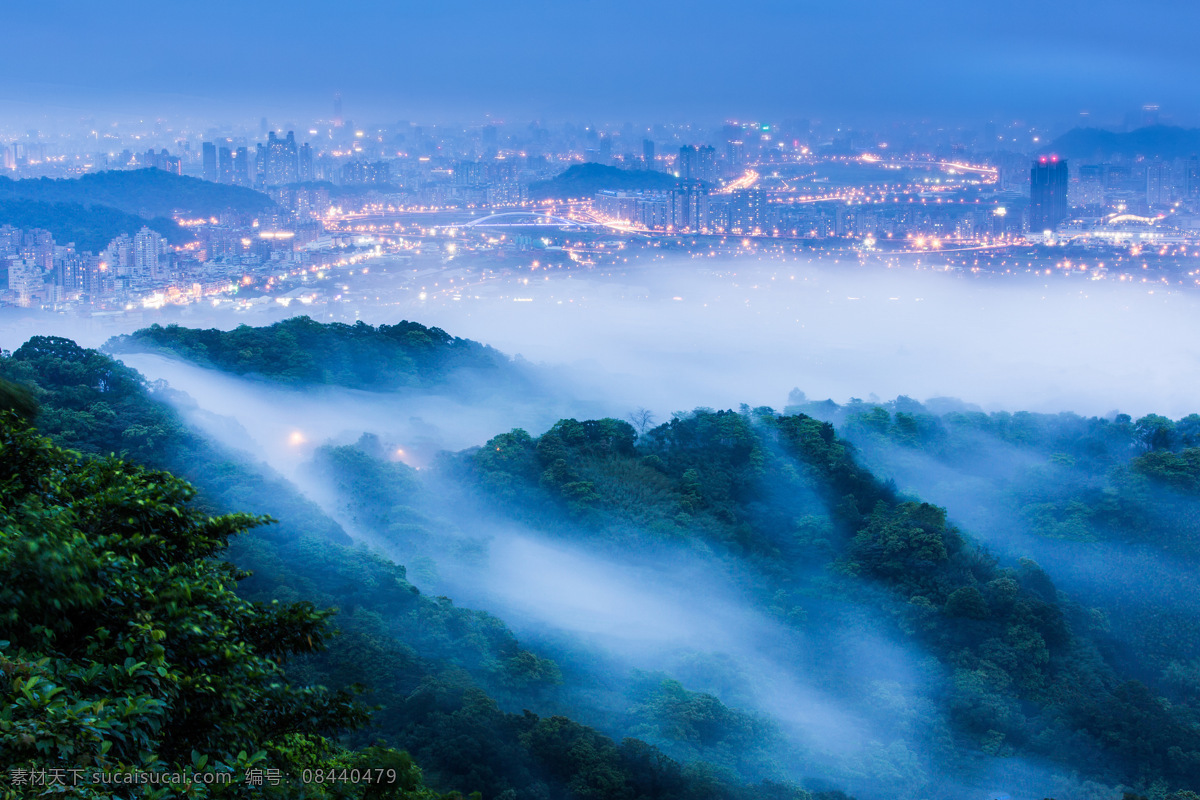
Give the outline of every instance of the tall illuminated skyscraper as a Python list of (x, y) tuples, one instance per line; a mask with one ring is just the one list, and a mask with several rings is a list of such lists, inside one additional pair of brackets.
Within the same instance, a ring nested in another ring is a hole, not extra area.
[(1060, 160), (1055, 156), (1044, 156), (1032, 164), (1031, 178), (1030, 231), (1036, 233), (1052, 230), (1067, 217), (1067, 195), (1069, 183), (1067, 160)]
[(293, 132), (289, 131), (285, 139), (278, 139), (273, 131), (268, 134), (266, 148), (265, 183), (269, 186), (285, 185), (297, 182), (299, 173), (298, 156), (298, 151)]

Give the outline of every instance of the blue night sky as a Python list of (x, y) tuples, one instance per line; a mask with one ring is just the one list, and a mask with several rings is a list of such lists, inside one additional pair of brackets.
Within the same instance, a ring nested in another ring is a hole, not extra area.
[(193, 112), (228, 117), (268, 114), (328, 117), (334, 91), (343, 92), (346, 116), (359, 120), (504, 117), (622, 121), (807, 116), (963, 119), (986, 117), (1067, 119), (1086, 109), (1099, 124), (1150, 101), (1189, 123), (1197, 106), (1200, 4), (1173, 2), (1089, 2), (977, 1), (869, 2), (743, 0), (675, 2), (527, 2), (523, 0), (400, 2), (64, 2), (12, 3), (4, 10), (0, 75), (0, 117), (63, 117), (111, 112), (147, 114)]

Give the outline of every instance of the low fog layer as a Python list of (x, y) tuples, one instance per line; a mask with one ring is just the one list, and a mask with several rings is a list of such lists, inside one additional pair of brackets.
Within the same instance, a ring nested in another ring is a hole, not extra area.
[(536, 431), (550, 426), (564, 409), (505, 398), (497, 395), (468, 406), (458, 400), (435, 392), (418, 394), (381, 393), (330, 387), (302, 391), (280, 387), (265, 381), (238, 377), (156, 354), (122, 354), (119, 359), (151, 380), (163, 380), (187, 397), (174, 399), (190, 423), (220, 443), (248, 453), (295, 480), (297, 466), (308, 458), (314, 447), (330, 442), (349, 443), (368, 431), (403, 445), (397, 457), (418, 468), (442, 450), (458, 450), (477, 445), (498, 432), (522, 425)]
[[(632, 267), (621, 277), (532, 273), (528, 284), (487, 284), (464, 291), (462, 300), (412, 300), (403, 314), (536, 361), (571, 362), (605, 373), (595, 384), (613, 386), (630, 401), (664, 412), (698, 406), (735, 407), (740, 403), (780, 406), (790, 387), (799, 386), (814, 398), (955, 396), (997, 408), (1105, 414), (1115, 408), (1137, 415), (1151, 411), (1177, 416), (1193, 411), (1200, 388), (1200, 340), (1185, 333), (1196, 329), (1200, 303), (1192, 295), (1081, 277), (983, 277), (828, 260), (818, 263), (741, 259), (723, 262), (701, 258)], [(514, 294), (533, 302), (514, 302)]]
[[(1165, 615), (1200, 614), (1200, 599), (1195, 592), (1195, 566), (1154, 544), (1039, 536), (1029, 519), (1013, 511), (1012, 498), (1021, 476), (1040, 473), (1045, 481), (1080, 479), (1065, 469), (1056, 475), (1054, 467), (1044, 458), (982, 433), (973, 438), (973, 464), (984, 467), (970, 475), (913, 448), (896, 447), (861, 437), (850, 436), (860, 447), (862, 458), (877, 475), (894, 481), (901, 490), (946, 508), (951, 519), (998, 556), (1010, 563), (1026, 556), (1034, 559), (1052, 575), (1056, 586), (1087, 606), (1101, 608), (1111, 616), (1162, 623)], [(1177, 495), (1171, 502), (1184, 503), (1193, 519), (1200, 514), (1200, 503)]]
[[(643, 556), (624, 561), (577, 546), (547, 542), (513, 527), (486, 526), (490, 534), (485, 561), (478, 570), (455, 568), (441, 571), (453, 593), (466, 604), (498, 613), (521, 637), (566, 636), (608, 658), (640, 670), (674, 670), (682, 658), (695, 653), (732, 658), (742, 682), (735, 695), (720, 698), (731, 705), (747, 700), (755, 710), (777, 720), (812, 749), (826, 752), (853, 749), (869, 731), (869, 723), (804, 678), (805, 665), (787, 661), (784, 655), (797, 635), (756, 609), (740, 585), (716, 565), (680, 553), (660, 559)], [(879, 679), (886, 673), (894, 680), (911, 671), (898, 653), (877, 641), (869, 659), (858, 660), (856, 670)]]
[[(579, 396), (621, 415), (629, 408), (646, 405), (663, 418), (672, 411), (700, 406), (783, 405), (789, 389), (798, 385), (812, 398), (955, 396), (990, 408), (1105, 414), (1116, 409), (1138, 416), (1151, 411), (1175, 417), (1194, 411), (1200, 392), (1200, 338), (1190, 335), (1200, 318), (1200, 298), (1186, 292), (1084, 277), (976, 276), (838, 259), (786, 261), (745, 257), (725, 260), (677, 257), (662, 263), (641, 262), (613, 270), (523, 270), (477, 282), (459, 280), (455, 288), (407, 285), (379, 270), (349, 279), (351, 302), (303, 309), (322, 321), (389, 323), (410, 319), (489, 344), (509, 354), (555, 365), (569, 365)], [(36, 333), (58, 333), (94, 347), (112, 335), (156, 322), (227, 328), (266, 324), (294, 311), (277, 306), (265, 312), (238, 313), (195, 307), (179, 312), (84, 321), (62, 316), (0, 316), (0, 346), (12, 349)], [(470, 259), (457, 259), (449, 267), (472, 269)]]

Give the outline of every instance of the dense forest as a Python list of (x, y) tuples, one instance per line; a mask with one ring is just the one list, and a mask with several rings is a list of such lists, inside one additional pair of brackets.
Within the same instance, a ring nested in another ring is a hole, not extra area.
[[(541, 716), (522, 710), (553, 690), (562, 679), (554, 662), (522, 648), (500, 620), (421, 593), (407, 580), (405, 568), (353, 544), (341, 527), (277, 476), (234, 459), (186, 430), (163, 396), (169, 389), (148, 386), (138, 374), (104, 355), (64, 339), (37, 336), (0, 361), (0, 377), (27, 389), (38, 405), (34, 422), (53, 444), (24, 433), (29, 448), (48, 448), (86, 471), (95, 462), (112, 474), (142, 480), (132, 461), (156, 469), (168, 468), (192, 481), (195, 491), (162, 472), (149, 473), (147, 495), (123, 502), (153, 501), (156, 514), (176, 514), (166, 507), (195, 507), (196, 514), (183, 512), (184, 521), (203, 528), (209, 515), (239, 509), (270, 515), (276, 523), (262, 527), (260, 517), (230, 516), (219, 530), (232, 538), (224, 555), (239, 573), (218, 567), (225, 591), (238, 576), (237, 594), (250, 610), (279, 609), (288, 625), (307, 626), (303, 644), (290, 629), (251, 631), (274, 642), (257, 663), (269, 678), (292, 652), (304, 653), (285, 663), (293, 692), (324, 698), (328, 692), (307, 686), (332, 686), (331, 702), (352, 703), (342, 690), (363, 684), (362, 702), (376, 707), (370, 727), (354, 732), (328, 730), (328, 720), (316, 714), (286, 734), (341, 736), (311, 750), (340, 764), (395, 763), (406, 769), (406, 796), (422, 797), (417, 768), (387, 747), (403, 748), (438, 791), (480, 792), (484, 798), (525, 796), (551, 798), (836, 797), (777, 782), (748, 786), (702, 762), (682, 764), (633, 737), (617, 741), (561, 715)], [(39, 733), (5, 725), (0, 734), (39, 752), (58, 752), (50, 731)], [(209, 748), (195, 748), (197, 761), (241, 769), (214, 741)], [(98, 698), (78, 687), (58, 692), (69, 714)], [(339, 609), (331, 624), (339, 631), (317, 653), (309, 640), (320, 635), (330, 607)], [(251, 729), (256, 737), (242, 743), (272, 753), (274, 728)], [(176, 764), (148, 738), (142, 745), (146, 764)], [(24, 392), (2, 385), (7, 403), (31, 410)], [(5, 690), (5, 706), (26, 690), (18, 673)], [(52, 661), (69, 657), (50, 640), (35, 642)], [(42, 481), (42, 467), (35, 463), (19, 467), (25, 481)], [(225, 542), (202, 530), (212, 554)], [(280, 758), (283, 770), (311, 762)], [(14, 534), (4, 548), (19, 549), (22, 535)], [(93, 669), (83, 662), (62, 664), (64, 669)], [(103, 499), (110, 497), (102, 482), (91, 483)], [(253, 641), (244, 641), (239, 650), (254, 656)], [(7, 560), (17, 575), (23, 575), (23, 562)], [(346, 713), (346, 722), (363, 722), (357, 712)], [(222, 616), (208, 616), (206, 625), (226, 622)], [(6, 634), (5, 640), (24, 647), (20, 638)], [(98, 618), (86, 615), (80, 626), (92, 625)], [(74, 447), (82, 456), (52, 448)], [(165, 659), (163, 670), (180, 669)], [(125, 762), (88, 762), (119, 767)], [(68, 564), (62, 581), (75, 574)]]
[[(231, 564), (219, 599), (272, 621), (338, 632), (318, 647), (279, 633), (289, 646), (261, 652), (251, 636), (244, 651), (286, 675), (289, 693), (344, 704), (350, 721), (363, 722), (357, 703), (375, 707), (370, 724), (336, 731), (313, 716), (299, 734), (322, 738), (322, 756), (346, 763), (370, 753), (403, 765), (415, 792), (479, 792), (484, 797), (840, 797), (957, 798), (991, 790), (1063, 800), (1133, 797), (1187, 800), (1200, 781), (1200, 700), (1194, 582), (1176, 581), (1170, 603), (1126, 602), (1148, 579), (1119, 573), (1126, 552), (1153, 559), (1162, 577), (1197, 554), (1200, 417), (1084, 418), (1069, 415), (987, 414), (958, 403), (809, 403), (798, 391), (783, 414), (767, 408), (678, 413), (665, 423), (565, 419), (538, 436), (517, 429), (416, 471), (395, 458), (390, 444), (367, 431), (356, 443), (319, 445), (304, 470), (328, 492), (319, 506), (266, 466), (248, 463), (188, 430), (173, 408), (181, 398), (108, 357), (59, 338), (37, 337), (0, 361), (0, 376), (27, 389), (0, 386), (0, 400), (33, 420), (46, 442), (6, 417), (19, 446), (70, 461), (70, 469), (153, 481), (157, 506), (187, 509), (180, 521)], [(265, 328), (219, 332), (155, 327), (110, 344), (117, 350), (153, 350), (296, 387), (323, 384), (375, 390), (434, 388), (462, 364), (505, 372), (508, 363), (493, 351), (421, 326), (324, 326), (303, 318)], [(491, 588), (524, 579), (502, 555), (514, 541), (571, 549), (607, 570), (631, 575), (623, 590), (653, 606), (671, 591), (636, 564), (696, 565), (693, 603), (702, 615), (732, 605), (746, 632), (718, 647), (694, 640), (644, 665), (617, 649), (534, 625)], [(5, 635), (5, 639), (83, 670), (49, 640)], [(259, 727), (254, 735), (276, 764), (278, 732)], [(502, 620), (511, 612), (524, 619), (521, 639)], [(1078, 575), (1088, 554), (1110, 565)], [(818, 735), (824, 717), (845, 737)], [(736, 577), (737, 597), (721, 586), (720, 575)], [(212, 758), (224, 765), (235, 755), (214, 746)], [(418, 587), (491, 611), (470, 610)], [(223, 518), (223, 537), (202, 533)]]
[(240, 375), (259, 375), (290, 386), (334, 385), (357, 389), (388, 390), (441, 383), (458, 370), (482, 372), (489, 384), (502, 385), (517, 377), (509, 359), (491, 348), (470, 340), (453, 337), (442, 330), (407, 321), (374, 327), (362, 322), (351, 325), (340, 323), (322, 324), (302, 315), (260, 328), (242, 325), (231, 331), (155, 325), (109, 341), (104, 349), (114, 353), (159, 352)]
[(73, 179), (33, 178), (15, 180), (0, 176), (0, 200), (24, 199), (49, 203), (66, 203), (105, 207), (148, 218), (169, 218), (177, 214), (209, 217), (233, 211), (237, 213), (256, 213), (272, 206), (271, 198), (252, 189), (215, 183), (197, 178), (176, 175), (159, 169), (142, 169), (92, 173)]
[[(56, 791), (46, 769), (59, 772), (58, 787), (77, 797), (113, 797), (117, 791), (103, 776), (139, 772), (227, 774), (240, 782), (250, 770), (269, 776), (379, 769), (378, 779), (366, 794), (319, 782), (297, 787), (266, 777), (258, 796), (323, 798), (352, 796), (434, 798), (409, 755), (380, 746), (351, 750), (338, 743), (336, 734), (367, 723), (367, 709), (347, 690), (330, 691), (286, 681), (283, 668), (290, 656), (319, 650), (329, 633), (328, 614), (307, 603), (263, 604), (240, 598), (234, 590), (240, 575), (230, 564), (213, 559), (233, 537), (268, 521), (245, 514), (210, 516), (193, 504), (194, 489), (167, 473), (140, 468), (114, 457), (88, 458), (56, 446), (30, 429), (12, 405), (0, 413), (0, 722), (0, 744), (7, 758), (4, 798), (28, 797)], [(169, 790), (154, 786), (142, 796), (166, 797)], [(233, 796), (213, 786), (213, 796)], [(206, 796), (204, 785), (188, 796)]]
[[(862, 459), (879, 474), (891, 476), (910, 490), (938, 497), (996, 551), (1020, 549), (1053, 566), (1058, 578), (1098, 610), (1110, 657), (1174, 702), (1193, 702), (1200, 693), (1200, 645), (1193, 623), (1200, 609), (1189, 566), (1200, 553), (1200, 509), (1197, 492), (1200, 461), (1200, 416), (1194, 414), (1174, 421), (1153, 413), (1136, 419), (1119, 413), (1109, 418), (1086, 418), (1071, 414), (987, 413), (960, 404), (920, 403), (902, 397), (886, 405), (803, 403), (794, 406), (831, 420), (859, 447)], [(1130, 580), (1129, 576), (1155, 574), (1154, 581)]]

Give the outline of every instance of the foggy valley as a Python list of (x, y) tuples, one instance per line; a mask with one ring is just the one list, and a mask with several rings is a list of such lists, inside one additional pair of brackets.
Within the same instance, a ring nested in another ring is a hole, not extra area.
[(8, 9), (0, 38), (0, 460), (0, 800), (56, 796), (136, 800), (1200, 800), (1200, 115), (1193, 97), (1200, 9), (1168, 4), (855, 5), (741, 4), (404, 4), (104, 5), (68, 2)]

